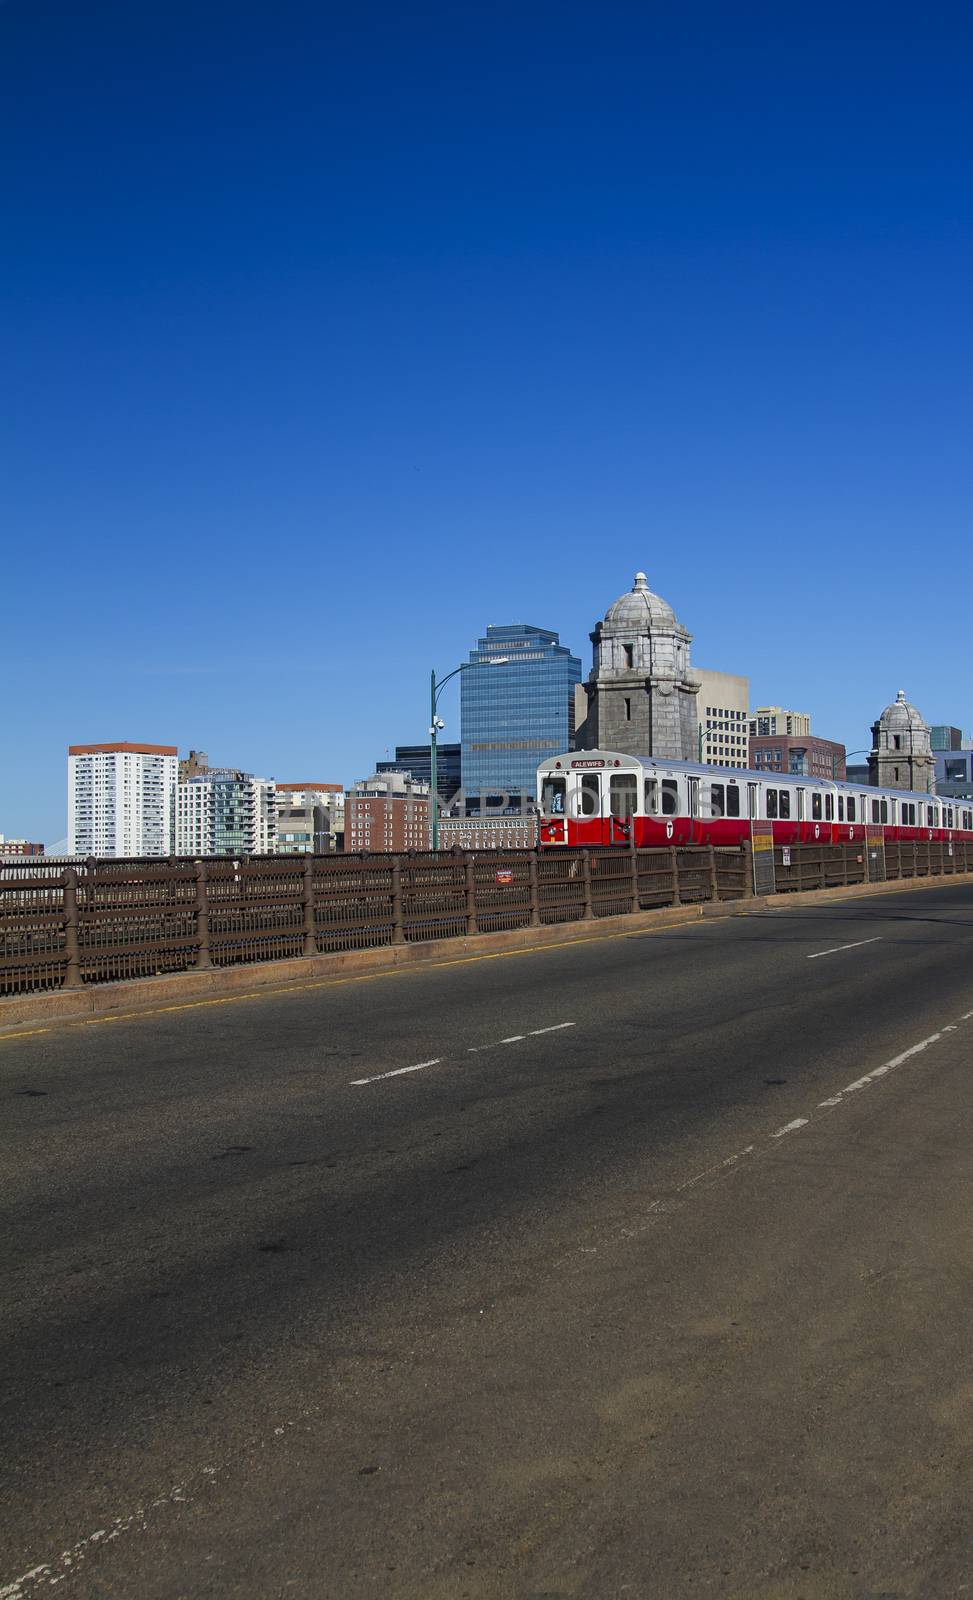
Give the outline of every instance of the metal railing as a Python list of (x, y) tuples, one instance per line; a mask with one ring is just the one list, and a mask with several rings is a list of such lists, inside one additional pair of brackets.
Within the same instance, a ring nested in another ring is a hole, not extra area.
[[(660, 907), (742, 899), (754, 894), (750, 846), (741, 848), (699, 847), (343, 856), (186, 859), (92, 860), (69, 866), (26, 858), (0, 866), (0, 996), (49, 991), (186, 971), (586, 921)], [(868, 854), (862, 846), (809, 845), (774, 851), (778, 893), (862, 883), (869, 874)], [(884, 878), (908, 878), (964, 872), (973, 868), (973, 845), (936, 842), (885, 844)]]

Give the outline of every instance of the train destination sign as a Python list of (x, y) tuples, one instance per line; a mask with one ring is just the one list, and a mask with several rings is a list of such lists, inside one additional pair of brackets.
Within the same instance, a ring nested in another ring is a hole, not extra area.
[(606, 765), (604, 759), (578, 759), (571, 762), (572, 769), (593, 769), (602, 768)]

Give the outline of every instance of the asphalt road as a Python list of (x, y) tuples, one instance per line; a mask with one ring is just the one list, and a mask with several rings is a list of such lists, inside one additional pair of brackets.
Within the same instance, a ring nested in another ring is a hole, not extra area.
[(156, 1600), (287, 1596), (494, 1600), (732, 1597), (736, 1600), (928, 1600), (973, 1594), (973, 1265), (971, 1121), (973, 889), (944, 886), (365, 977), (285, 992), (0, 1037), (0, 1195), (2, 1199), (0, 1600), (58, 1595)]

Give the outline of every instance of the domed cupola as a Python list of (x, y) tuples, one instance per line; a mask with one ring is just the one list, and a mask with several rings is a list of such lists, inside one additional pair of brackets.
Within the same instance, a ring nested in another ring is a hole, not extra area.
[(640, 571), (636, 573), (632, 589), (621, 596), (607, 609), (601, 629), (644, 631), (659, 627), (674, 628), (677, 624), (675, 614), (666, 601), (649, 589), (646, 574)]
[(578, 733), (578, 747), (610, 749), (638, 755), (660, 755), (675, 759), (692, 759), (697, 750), (696, 698), (699, 685), (692, 675), (690, 659), (691, 634), (679, 623), (671, 606), (650, 589), (644, 572), (638, 571), (631, 590), (618, 597), (592, 631), (593, 667), (587, 684), (588, 714)]
[(907, 700), (904, 690), (899, 690), (895, 701), (886, 707), (872, 727), (872, 750), (868, 757), (870, 783), (883, 788), (897, 788), (917, 792), (935, 792), (935, 765), (931, 747), (931, 731), (917, 708)]

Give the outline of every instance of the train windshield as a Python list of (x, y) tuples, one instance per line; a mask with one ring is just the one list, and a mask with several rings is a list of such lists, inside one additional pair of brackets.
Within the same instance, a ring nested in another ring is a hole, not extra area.
[(541, 800), (541, 808), (544, 815), (563, 815), (565, 811), (566, 785), (565, 777), (546, 773), (542, 781)]

